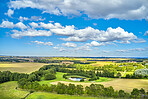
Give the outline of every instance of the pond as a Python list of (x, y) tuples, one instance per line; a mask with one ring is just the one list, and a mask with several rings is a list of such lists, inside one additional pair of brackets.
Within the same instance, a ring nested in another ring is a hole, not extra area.
[(69, 79), (73, 81), (80, 81), (82, 79), (87, 80), (85, 78), (75, 77), (70, 77)]

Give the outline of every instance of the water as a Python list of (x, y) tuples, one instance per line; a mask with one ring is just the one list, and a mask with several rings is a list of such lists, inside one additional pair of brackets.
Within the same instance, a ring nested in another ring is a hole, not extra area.
[(79, 81), (84, 78), (69, 78), (70, 80), (75, 81)]

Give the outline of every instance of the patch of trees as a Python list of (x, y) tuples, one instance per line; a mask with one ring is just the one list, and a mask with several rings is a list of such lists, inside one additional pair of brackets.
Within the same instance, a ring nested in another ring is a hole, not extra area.
[(13, 59), (9, 58), (0, 58), (0, 62), (29, 62), (29, 60), (23, 59), (17, 59), (11, 58)]
[(59, 63), (63, 61), (60, 60), (54, 60), (42, 59), (35, 59), (34, 62), (45, 63)]
[(28, 79), (29, 75), (24, 73), (12, 73), (9, 71), (5, 71), (1, 72), (0, 70), (0, 83), (3, 83), (9, 81), (17, 81), (21, 79), (21, 78), (25, 78)]
[(40, 85), (38, 82), (34, 81), (36, 82), (31, 82), (24, 78), (23, 78), (18, 81), (18, 87), (23, 89), (35, 91), (40, 91), (51, 92), (55, 93), (56, 92), (57, 94), (61, 94), (78, 95), (82, 95), (95, 96), (95, 97), (99, 96), (112, 97), (116, 98), (120, 97), (127, 98), (148, 98), (148, 91), (147, 94), (143, 88), (142, 88), (139, 90), (135, 88), (133, 90), (131, 93), (132, 94), (127, 93), (123, 90), (115, 91), (112, 86), (108, 87), (104, 87), (103, 85), (99, 84), (91, 84), (90, 86), (86, 86), (85, 88), (81, 85), (76, 85), (72, 84), (66, 85), (62, 83), (58, 83), (57, 85), (53, 85), (49, 86), (46, 84)]

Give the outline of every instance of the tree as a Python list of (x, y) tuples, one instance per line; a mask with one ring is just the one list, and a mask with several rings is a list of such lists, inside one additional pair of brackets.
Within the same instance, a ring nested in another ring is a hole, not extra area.
[(140, 91), (140, 94), (145, 94), (145, 91), (142, 87), (139, 91)]
[(140, 95), (140, 91), (136, 88), (135, 87), (131, 93), (132, 97), (136, 98), (137, 97)]
[(81, 85), (77, 85), (76, 88), (76, 94), (81, 95), (84, 93), (83, 88), (83, 86)]
[(18, 87), (23, 88), (24, 88), (24, 84), (25, 86), (28, 82), (28, 80), (24, 78), (23, 78), (19, 80), (18, 83)]
[(47, 75), (46, 73), (44, 79), (47, 80), (51, 80), (56, 79), (56, 76), (54, 74), (48, 73)]
[(125, 97), (125, 96), (126, 92), (125, 94), (124, 90), (119, 90), (119, 97)]
[(28, 80), (32, 82), (36, 80), (36, 75), (34, 74), (30, 74), (28, 78)]

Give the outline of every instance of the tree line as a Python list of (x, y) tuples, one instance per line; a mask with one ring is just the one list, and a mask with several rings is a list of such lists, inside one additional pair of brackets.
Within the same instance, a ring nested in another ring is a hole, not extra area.
[(27, 78), (23, 78), (18, 81), (18, 87), (24, 89), (34, 91), (42, 91), (55, 93), (60, 94), (77, 95), (83, 95), (99, 97), (99, 96), (110, 97), (119, 98), (117, 97), (130, 98), (146, 98), (144, 99), (148, 98), (148, 92), (144, 92), (146, 91), (142, 88), (139, 90), (136, 88), (135, 87), (131, 93), (128, 93), (123, 90), (119, 90), (119, 91), (114, 90), (112, 86), (108, 87), (104, 87), (103, 85), (99, 84), (91, 84), (90, 86), (86, 86), (85, 89), (82, 85), (78, 85), (72, 84), (66, 85), (62, 83), (58, 83), (57, 85), (52, 85), (48, 86), (47, 84), (40, 85), (39, 83), (35, 81), (36, 82), (32, 82), (26, 79)]

